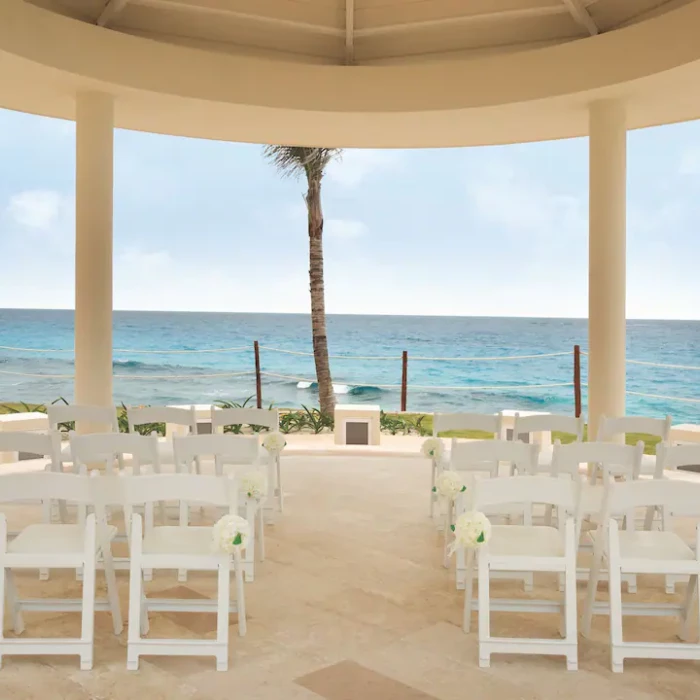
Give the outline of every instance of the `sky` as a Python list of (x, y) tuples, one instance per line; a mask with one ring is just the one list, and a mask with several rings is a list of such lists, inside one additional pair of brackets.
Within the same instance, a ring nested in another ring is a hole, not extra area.
[[(431, 150), (352, 150), (330, 166), (324, 184), (326, 295), (328, 313), (573, 317), (587, 316), (587, 139), (510, 146)], [(180, 138), (118, 130), (115, 134), (114, 254), (114, 304), (117, 309), (272, 312), (308, 312), (308, 250), (302, 181), (281, 178), (263, 157), (260, 146)], [(0, 308), (74, 308), (75, 134), (73, 123), (0, 110)], [(628, 248), (627, 315), (631, 318), (700, 319), (700, 121), (631, 132), (628, 137)]]

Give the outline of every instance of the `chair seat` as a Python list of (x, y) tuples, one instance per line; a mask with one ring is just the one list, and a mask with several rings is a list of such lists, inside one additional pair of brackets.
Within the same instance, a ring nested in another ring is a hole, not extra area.
[(177, 526), (159, 526), (145, 534), (143, 541), (143, 554), (177, 554), (193, 556), (212, 556), (212, 528), (196, 526), (181, 527)]
[(494, 525), (492, 529), (491, 537), (489, 543), (489, 555), (496, 557), (506, 556), (528, 557), (564, 557), (564, 542), (562, 536), (557, 528), (546, 526), (500, 525)]
[[(34, 524), (26, 527), (8, 544), (8, 552), (16, 554), (56, 554), (79, 553), (83, 551), (84, 545), (84, 528), (79, 525), (51, 524)], [(110, 541), (117, 535), (117, 528), (110, 525), (107, 529)]]
[[(636, 531), (630, 532), (623, 530), (619, 532), (620, 552), (621, 559), (643, 559), (665, 561), (694, 561), (696, 557), (693, 551), (676, 533), (660, 531)], [(599, 533), (589, 533), (594, 540)]]

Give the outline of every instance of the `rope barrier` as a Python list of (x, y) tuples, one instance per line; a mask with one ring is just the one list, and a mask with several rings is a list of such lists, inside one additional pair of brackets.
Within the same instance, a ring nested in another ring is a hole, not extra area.
[[(482, 357), (426, 357), (420, 356), (410, 357), (411, 361), (445, 361), (449, 362), (468, 361), (497, 361), (531, 359), (545, 358), (572, 355), (571, 351), (525, 355)], [(252, 347), (244, 346), (237, 347), (187, 350), (155, 350), (115, 348), (113, 353), (144, 354), (190, 354), (223, 353), (236, 353), (252, 351)], [(329, 359), (348, 360), (359, 360), (400, 361), (402, 356), (329, 355)], [(7, 346), (0, 346), (0, 350), (23, 352), (48, 353), (73, 353), (74, 349), (48, 349)], [(313, 352), (295, 351), (260, 345), (260, 349), (278, 353), (296, 356), (314, 357)]]
[(410, 361), (448, 361), (452, 362), (465, 361), (501, 361), (510, 360), (533, 359), (554, 357), (563, 356), (569, 356), (574, 353), (570, 351), (550, 353), (526, 355), (506, 356), (480, 357), (455, 357), (451, 358), (437, 357), (423, 357), (411, 356)]
[(700, 371), (700, 366), (696, 366), (682, 365), (672, 364), (656, 363), (647, 361), (627, 360), (628, 363), (637, 365), (657, 367), (664, 368), (686, 370), (691, 370)]
[[(222, 353), (226, 352), (230, 353), (251, 351), (252, 348), (245, 346), (238, 346), (240, 347), (208, 349), (182, 350), (145, 350), (116, 348), (112, 351), (116, 353), (145, 354), (189, 354), (212, 353)], [(7, 346), (0, 346), (0, 350), (4, 350), (24, 352), (51, 353), (73, 353), (75, 349), (48, 349), (26, 348)]]
[[(252, 370), (242, 372), (232, 372), (210, 373), (179, 375), (129, 375), (117, 374), (113, 375), (113, 379), (193, 379), (204, 378), (227, 377), (234, 377), (255, 374)], [(61, 374), (40, 374), (0, 370), (0, 374), (15, 376), (35, 378), (54, 379), (73, 379), (75, 375)]]
[[(371, 360), (379, 360), (400, 361), (402, 356), (366, 356), (344, 355), (329, 355), (329, 359)], [(266, 346), (260, 345), (260, 349), (283, 354), (298, 356), (313, 357), (314, 353), (299, 351), (294, 351)]]
[(682, 402), (696, 404), (700, 404), (700, 399), (667, 396), (665, 395), (649, 394), (640, 392), (626, 391), (626, 394), (636, 396), (647, 398), (654, 398), (658, 399)]

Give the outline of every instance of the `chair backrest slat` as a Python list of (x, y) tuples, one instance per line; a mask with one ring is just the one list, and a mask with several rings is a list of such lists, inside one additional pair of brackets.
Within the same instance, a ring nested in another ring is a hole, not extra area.
[(218, 464), (253, 465), (258, 463), (261, 457), (259, 436), (214, 433), (191, 436), (175, 437), (173, 439), (175, 462), (177, 466), (189, 466), (196, 458), (209, 457), (213, 456)]
[(639, 474), (644, 445), (641, 441), (635, 446), (604, 442), (578, 442), (562, 445), (557, 441), (554, 446), (552, 461), (552, 474), (563, 474), (578, 475), (580, 464), (598, 464), (602, 466), (604, 473), (636, 479)]
[(520, 473), (533, 473), (537, 462), (538, 446), (517, 441), (495, 440), (479, 440), (469, 441), (453, 439), (450, 452), (450, 469), (458, 471), (489, 472), (493, 477), (497, 476), (499, 462), (505, 462), (513, 464)]
[(660, 470), (667, 469), (677, 469), (684, 466), (696, 466), (700, 465), (700, 444), (670, 445), (659, 443), (656, 448), (657, 456), (657, 460)]
[(669, 443), (672, 419), (669, 414), (665, 419), (660, 419), (645, 417), (629, 416), (615, 417), (601, 416), (599, 423), (597, 441), (603, 441), (610, 440), (619, 435), (624, 435), (630, 433), (641, 433), (653, 435), (661, 438), (663, 442)]
[(221, 432), (225, 426), (234, 425), (262, 426), (274, 431), (278, 430), (279, 426), (279, 411), (275, 409), (239, 408), (220, 408), (211, 406), (212, 432)]
[(109, 468), (116, 458), (122, 467), (124, 455), (130, 455), (135, 465), (142, 466), (147, 464), (153, 466), (155, 471), (159, 471), (159, 462), (158, 443), (156, 435), (144, 436), (133, 433), (93, 433), (82, 435), (71, 432), (70, 436), (71, 446), (71, 453), (76, 464), (85, 466), (100, 462), (104, 463)]
[(121, 505), (129, 506), (160, 501), (180, 501), (236, 509), (238, 504), (238, 486), (236, 480), (228, 477), (220, 476), (185, 474), (163, 474), (157, 475), (106, 477), (98, 477), (98, 480), (104, 480), (103, 490), (107, 498), (115, 498), (110, 493), (120, 494)]
[(433, 435), (437, 437), (444, 432), (459, 430), (470, 430), (481, 431), (493, 434), (495, 439), (501, 437), (502, 423), (502, 414), (485, 414), (477, 413), (461, 412), (459, 413), (436, 413), (433, 418)]
[(700, 483), (674, 480), (640, 480), (624, 482), (611, 482), (608, 487), (607, 511), (610, 516), (622, 514), (637, 508), (656, 506), (665, 509), (677, 516), (700, 516)]
[(520, 439), (520, 435), (538, 432), (550, 432), (555, 431), (575, 435), (578, 442), (583, 441), (584, 423), (583, 416), (578, 417), (556, 414), (546, 414), (522, 416), (516, 413), (514, 420), (513, 439)]
[(144, 407), (129, 408), (127, 412), (130, 433), (135, 431), (136, 426), (153, 423), (161, 423), (186, 426), (190, 428), (190, 434), (196, 434), (197, 428), (196, 410), (194, 406), (187, 408), (164, 406), (148, 406)]
[(554, 478), (546, 475), (526, 475), (493, 479), (478, 480), (474, 483), (473, 506), (475, 510), (489, 509), (494, 506), (506, 504), (542, 504), (556, 506), (563, 509), (572, 514), (576, 512), (579, 482), (571, 480)]
[(49, 472), (33, 472), (31, 473), (4, 474), (0, 478), (0, 502), (13, 502), (27, 500), (44, 500), (51, 499), (62, 500), (84, 504), (89, 504), (93, 502), (93, 495), (90, 484), (90, 477), (84, 475)]
[(19, 431), (13, 432), (0, 432), (0, 452), (21, 452), (40, 455), (50, 458), (57, 466), (60, 462), (60, 434), (56, 431), (50, 431), (46, 433)]

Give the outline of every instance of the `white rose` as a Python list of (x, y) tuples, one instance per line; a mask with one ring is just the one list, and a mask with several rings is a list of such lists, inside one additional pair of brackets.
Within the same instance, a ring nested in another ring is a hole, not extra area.
[(241, 516), (228, 514), (222, 517), (215, 523), (212, 529), (212, 549), (214, 552), (230, 554), (237, 550), (239, 551), (246, 548), (250, 535), (250, 527), (248, 521)]
[(282, 433), (275, 431), (267, 434), (263, 440), (262, 445), (268, 452), (277, 453), (281, 452), (286, 445), (286, 439)]
[(461, 548), (477, 548), (485, 544), (489, 541), (491, 533), (491, 523), (483, 513), (475, 511), (469, 511), (459, 516), (453, 528), (454, 532), (454, 540), (451, 546), (451, 552)]
[(443, 498), (451, 501), (455, 499), (458, 493), (466, 490), (461, 477), (456, 471), (446, 470), (439, 474), (436, 480), (436, 485), (433, 490)]
[(424, 456), (437, 460), (441, 458), (444, 452), (444, 446), (442, 442), (439, 438), (430, 438), (425, 440), (421, 448), (421, 451)]
[(262, 472), (257, 470), (246, 472), (241, 478), (241, 485), (247, 496), (256, 500), (260, 501), (267, 495), (268, 483), (266, 475)]

